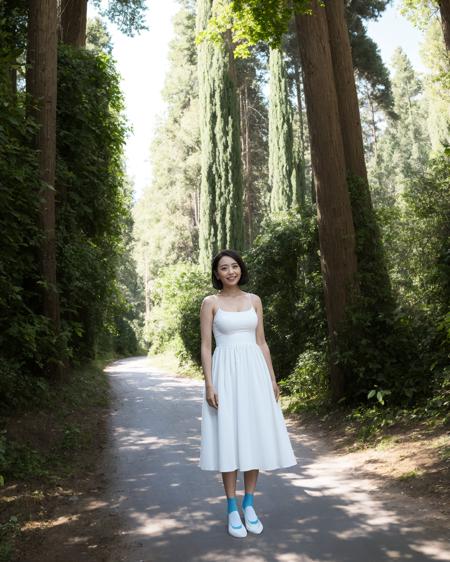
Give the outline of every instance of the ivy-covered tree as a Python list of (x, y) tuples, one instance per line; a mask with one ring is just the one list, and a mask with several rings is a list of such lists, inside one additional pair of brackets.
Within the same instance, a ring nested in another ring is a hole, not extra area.
[[(40, 262), (43, 281), (43, 292), (42, 311), (51, 324), (56, 340), (60, 335), (60, 305), (57, 281), (56, 246), (55, 188), (56, 152), (56, 113), (57, 91), (57, 5), (56, 0), (34, 1), (29, 2), (28, 23), (26, 89), (29, 96), (29, 112), (38, 125), (34, 137), (34, 142), (38, 152), (41, 202), (39, 220), (42, 235)], [(62, 375), (61, 357), (49, 364), (49, 371), (54, 375)]]
[(57, 190), (58, 256), (62, 310), (71, 349), (76, 351), (77, 360), (94, 357), (104, 348), (110, 334), (114, 332), (113, 312), (122, 298), (117, 283), (117, 274), (120, 258), (125, 250), (123, 243), (126, 219), (130, 213), (129, 190), (124, 177), (123, 156), (126, 128), (122, 113), (123, 100), (119, 85), (119, 77), (110, 58), (104, 54), (97, 54), (85, 49), (61, 45), (59, 51), (59, 72), (58, 77), (59, 97), (57, 127), (57, 155), (58, 159)]

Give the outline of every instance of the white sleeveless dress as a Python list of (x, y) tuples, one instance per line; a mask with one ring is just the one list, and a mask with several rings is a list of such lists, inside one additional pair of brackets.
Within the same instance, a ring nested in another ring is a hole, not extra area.
[(226, 311), (218, 308), (213, 321), (213, 332), (216, 344), (212, 359), (212, 382), (218, 396), (218, 410), (206, 402), (206, 387), (203, 388), (200, 459), (198, 465), (202, 470), (211, 470), (226, 472), (237, 469), (244, 471), (253, 469), (272, 470), (296, 465), (297, 461), (292, 448), (280, 404), (276, 401), (272, 385), (270, 373), (263, 353), (256, 341), (256, 329), (259, 318), (253, 306), (245, 311)]

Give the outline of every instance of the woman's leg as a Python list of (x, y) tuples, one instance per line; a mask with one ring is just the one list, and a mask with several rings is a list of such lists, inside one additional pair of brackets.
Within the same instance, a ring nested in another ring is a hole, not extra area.
[(249, 470), (244, 472), (244, 477), (245, 493), (249, 494), (253, 494), (255, 490), (258, 476), (259, 472), (259, 469), (252, 469), (254, 470)]
[(237, 469), (229, 472), (222, 472), (222, 477), (225, 491), (227, 498), (236, 497), (236, 487), (237, 473)]

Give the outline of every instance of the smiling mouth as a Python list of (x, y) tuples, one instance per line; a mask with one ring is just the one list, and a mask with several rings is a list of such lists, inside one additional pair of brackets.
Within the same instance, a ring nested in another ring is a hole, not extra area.
[(228, 280), (232, 280), (236, 279), (236, 276), (229, 278), (226, 279)]

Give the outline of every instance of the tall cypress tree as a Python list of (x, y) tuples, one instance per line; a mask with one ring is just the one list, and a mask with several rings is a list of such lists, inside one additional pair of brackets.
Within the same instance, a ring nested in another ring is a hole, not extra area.
[(271, 49), (269, 63), (270, 74), (269, 113), (269, 182), (271, 190), (270, 201), (271, 211), (285, 210), (297, 203), (296, 186), (292, 180), (293, 168), (293, 138), (291, 110), (289, 100), (287, 80), (281, 49)]
[[(226, 248), (242, 249), (244, 238), (243, 211), (243, 187), (241, 166), (239, 115), (234, 64), (231, 42), (225, 37), (223, 43), (219, 45), (205, 41), (200, 44), (198, 53), (200, 123), (202, 152), (201, 169), (199, 247), (200, 253), (200, 264), (205, 270), (209, 269), (212, 256), (221, 249)], [(205, 29), (211, 13), (212, 0), (197, 0), (197, 31)]]

